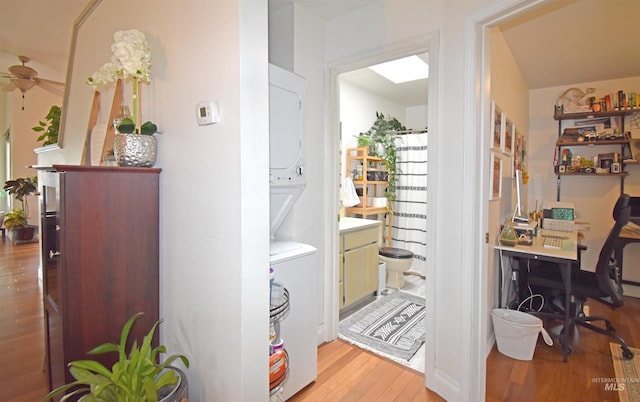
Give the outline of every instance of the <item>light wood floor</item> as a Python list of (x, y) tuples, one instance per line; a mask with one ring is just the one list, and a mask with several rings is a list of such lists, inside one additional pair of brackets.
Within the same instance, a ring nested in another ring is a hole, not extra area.
[[(13, 245), (8, 240), (0, 241), (0, 349), (5, 364), (0, 365), (0, 400), (14, 402), (38, 402), (46, 392), (46, 381), (42, 366), (44, 352), (43, 317), (41, 301), (41, 288), (37, 277), (38, 257), (38, 244)], [(580, 328), (573, 336), (573, 351), (568, 363), (563, 363), (559, 347), (548, 347), (539, 340), (532, 362), (514, 360), (499, 354), (494, 346), (487, 360), (487, 401), (619, 401), (615, 391), (604, 391), (604, 384), (596, 382), (599, 378), (614, 378), (607, 337)], [(295, 396), (291, 401), (443, 401), (440, 397), (424, 388), (424, 378), (422, 374), (341, 341), (336, 341), (320, 346), (318, 354), (318, 379)], [(640, 347), (640, 299), (625, 298), (625, 306), (615, 311), (594, 302), (590, 303), (591, 314), (605, 315), (611, 319), (619, 334), (633, 347)]]

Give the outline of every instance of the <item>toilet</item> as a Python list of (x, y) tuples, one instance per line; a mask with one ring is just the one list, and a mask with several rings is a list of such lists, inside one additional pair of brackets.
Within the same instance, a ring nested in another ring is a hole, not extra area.
[(387, 275), (386, 276), (387, 287), (399, 289), (403, 287), (405, 283), (404, 276), (404, 272), (407, 272), (412, 266), (414, 254), (410, 251), (404, 249), (389, 247), (383, 247), (379, 249), (379, 259), (386, 264)]

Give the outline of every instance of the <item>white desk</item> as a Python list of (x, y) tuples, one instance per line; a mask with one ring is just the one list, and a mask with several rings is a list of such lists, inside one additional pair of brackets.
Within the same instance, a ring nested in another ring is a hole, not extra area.
[[(568, 362), (568, 356), (571, 350), (569, 346), (568, 334), (573, 318), (570, 314), (571, 306), (571, 265), (578, 261), (578, 235), (577, 231), (569, 232), (564, 232), (541, 229), (538, 235), (533, 240), (533, 244), (529, 246), (523, 245), (512, 246), (500, 245), (496, 245), (494, 249), (500, 251), (502, 255), (514, 258), (537, 260), (546, 261), (557, 263), (560, 268), (565, 288), (565, 308), (564, 325), (559, 337), (560, 342), (563, 353), (563, 360)], [(563, 241), (562, 248), (558, 249), (548, 248), (544, 247), (544, 240), (545, 236), (555, 236), (564, 237)], [(502, 259), (500, 259), (500, 281), (499, 285), (500, 301), (502, 305)]]

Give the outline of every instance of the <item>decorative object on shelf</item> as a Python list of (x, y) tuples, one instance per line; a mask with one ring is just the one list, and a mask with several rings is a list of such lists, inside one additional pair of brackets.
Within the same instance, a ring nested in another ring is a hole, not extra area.
[(141, 125), (141, 82), (150, 82), (151, 54), (144, 34), (136, 29), (114, 32), (114, 42), (111, 47), (112, 53), (111, 61), (106, 63), (87, 79), (87, 83), (95, 89), (99, 86), (111, 83), (123, 85), (126, 80), (131, 78), (133, 82), (132, 109), (132, 115), (128, 116), (128, 108), (123, 105), (117, 122), (115, 122), (117, 131), (114, 141), (114, 150), (116, 161), (119, 166), (133, 166), (150, 167), (155, 164), (157, 153), (157, 141), (153, 134), (157, 132), (157, 126), (149, 120)]
[(578, 88), (573, 87), (564, 91), (558, 98), (556, 102), (556, 106), (561, 106), (565, 111), (569, 113), (576, 112), (586, 112), (590, 110), (590, 106), (587, 102), (588, 98), (585, 99), (586, 96), (590, 94), (595, 92), (595, 88), (588, 88), (584, 91)]
[(5, 182), (4, 189), (8, 194), (16, 196), (14, 198), (22, 204), (21, 208), (15, 208), (11, 211), (6, 213), (4, 217), (4, 226), (8, 232), (9, 238), (15, 243), (33, 241), (38, 227), (33, 225), (28, 225), (28, 218), (29, 212), (28, 203), (25, 197), (37, 192), (37, 176), (9, 180)]
[(94, 355), (113, 352), (118, 354), (118, 360), (110, 370), (95, 360), (82, 360), (74, 361), (69, 364), (69, 370), (76, 380), (68, 384), (59, 387), (49, 393), (44, 399), (45, 400), (64, 394), (68, 389), (75, 388), (69, 395), (85, 395), (79, 400), (109, 400), (127, 402), (151, 401), (172, 402), (179, 402), (188, 398), (187, 378), (182, 371), (169, 365), (179, 358), (185, 366), (189, 368), (189, 360), (183, 355), (170, 355), (163, 362), (159, 362), (160, 353), (166, 353), (166, 348), (163, 344), (153, 348), (151, 344), (153, 340), (155, 331), (161, 320), (155, 323), (140, 345), (134, 342), (127, 353), (127, 342), (129, 333), (135, 321), (143, 313), (137, 313), (128, 320), (123, 327), (119, 344), (107, 343), (100, 345), (87, 353)]
[(114, 153), (116, 164), (120, 166), (147, 167), (152, 167), (155, 163), (157, 155), (157, 141), (155, 136), (151, 135), (127, 134), (116, 133), (114, 139)]
[(37, 139), (37, 141), (43, 141), (42, 146), (45, 146), (58, 143), (59, 130), (61, 115), (61, 109), (58, 105), (53, 105), (45, 117), (45, 121), (39, 121), (38, 125), (32, 128), (33, 131), (38, 133), (43, 132)]
[(360, 133), (357, 137), (359, 147), (365, 146), (369, 147), (369, 155), (379, 157), (385, 159), (385, 165), (388, 171), (388, 184), (385, 193), (390, 202), (396, 199), (396, 161), (397, 157), (396, 153), (395, 136), (395, 132), (407, 130), (395, 117), (387, 116), (380, 112), (376, 112), (376, 119), (370, 129), (366, 132)]

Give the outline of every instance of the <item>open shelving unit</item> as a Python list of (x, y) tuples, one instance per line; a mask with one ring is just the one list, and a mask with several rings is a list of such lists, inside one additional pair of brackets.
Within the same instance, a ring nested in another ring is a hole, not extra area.
[(368, 180), (368, 173), (374, 171), (381, 172), (387, 170), (384, 167), (386, 160), (379, 157), (369, 155), (369, 151), (368, 147), (360, 147), (356, 148), (348, 148), (346, 152), (346, 175), (351, 177), (355, 167), (362, 166), (362, 177), (353, 179), (354, 186), (362, 189), (362, 202), (357, 206), (346, 208), (345, 212), (347, 216), (352, 215), (360, 215), (365, 219), (369, 216), (383, 214), (385, 217), (383, 223), (384, 227), (383, 232), (383, 238), (387, 246), (391, 247), (392, 240), (391, 236), (392, 228), (392, 206), (390, 201), (387, 202), (387, 206), (379, 207), (369, 205), (369, 197), (380, 197), (385, 195), (385, 190), (388, 185), (388, 180)]
[[(558, 123), (558, 138), (556, 142), (556, 147), (558, 159), (560, 159), (563, 149), (571, 147), (587, 147), (616, 146), (620, 146), (620, 171), (616, 173), (612, 172), (608, 173), (601, 173), (578, 171), (567, 171), (563, 172), (559, 170), (560, 164), (555, 168), (555, 172), (557, 179), (557, 200), (560, 201), (561, 191), (561, 184), (562, 178), (570, 176), (610, 177), (619, 178), (620, 192), (624, 193), (624, 178), (630, 174), (624, 168), (632, 163), (624, 162), (625, 150), (630, 149), (630, 141), (625, 135), (624, 125), (626, 116), (640, 111), (639, 109), (629, 109), (600, 112), (565, 113), (561, 107), (555, 107), (554, 112), (554, 118)], [(584, 120), (604, 118), (607, 117), (621, 117), (621, 136), (609, 139), (598, 139), (590, 141), (578, 141), (574, 139), (563, 136), (563, 121), (574, 120)]]

